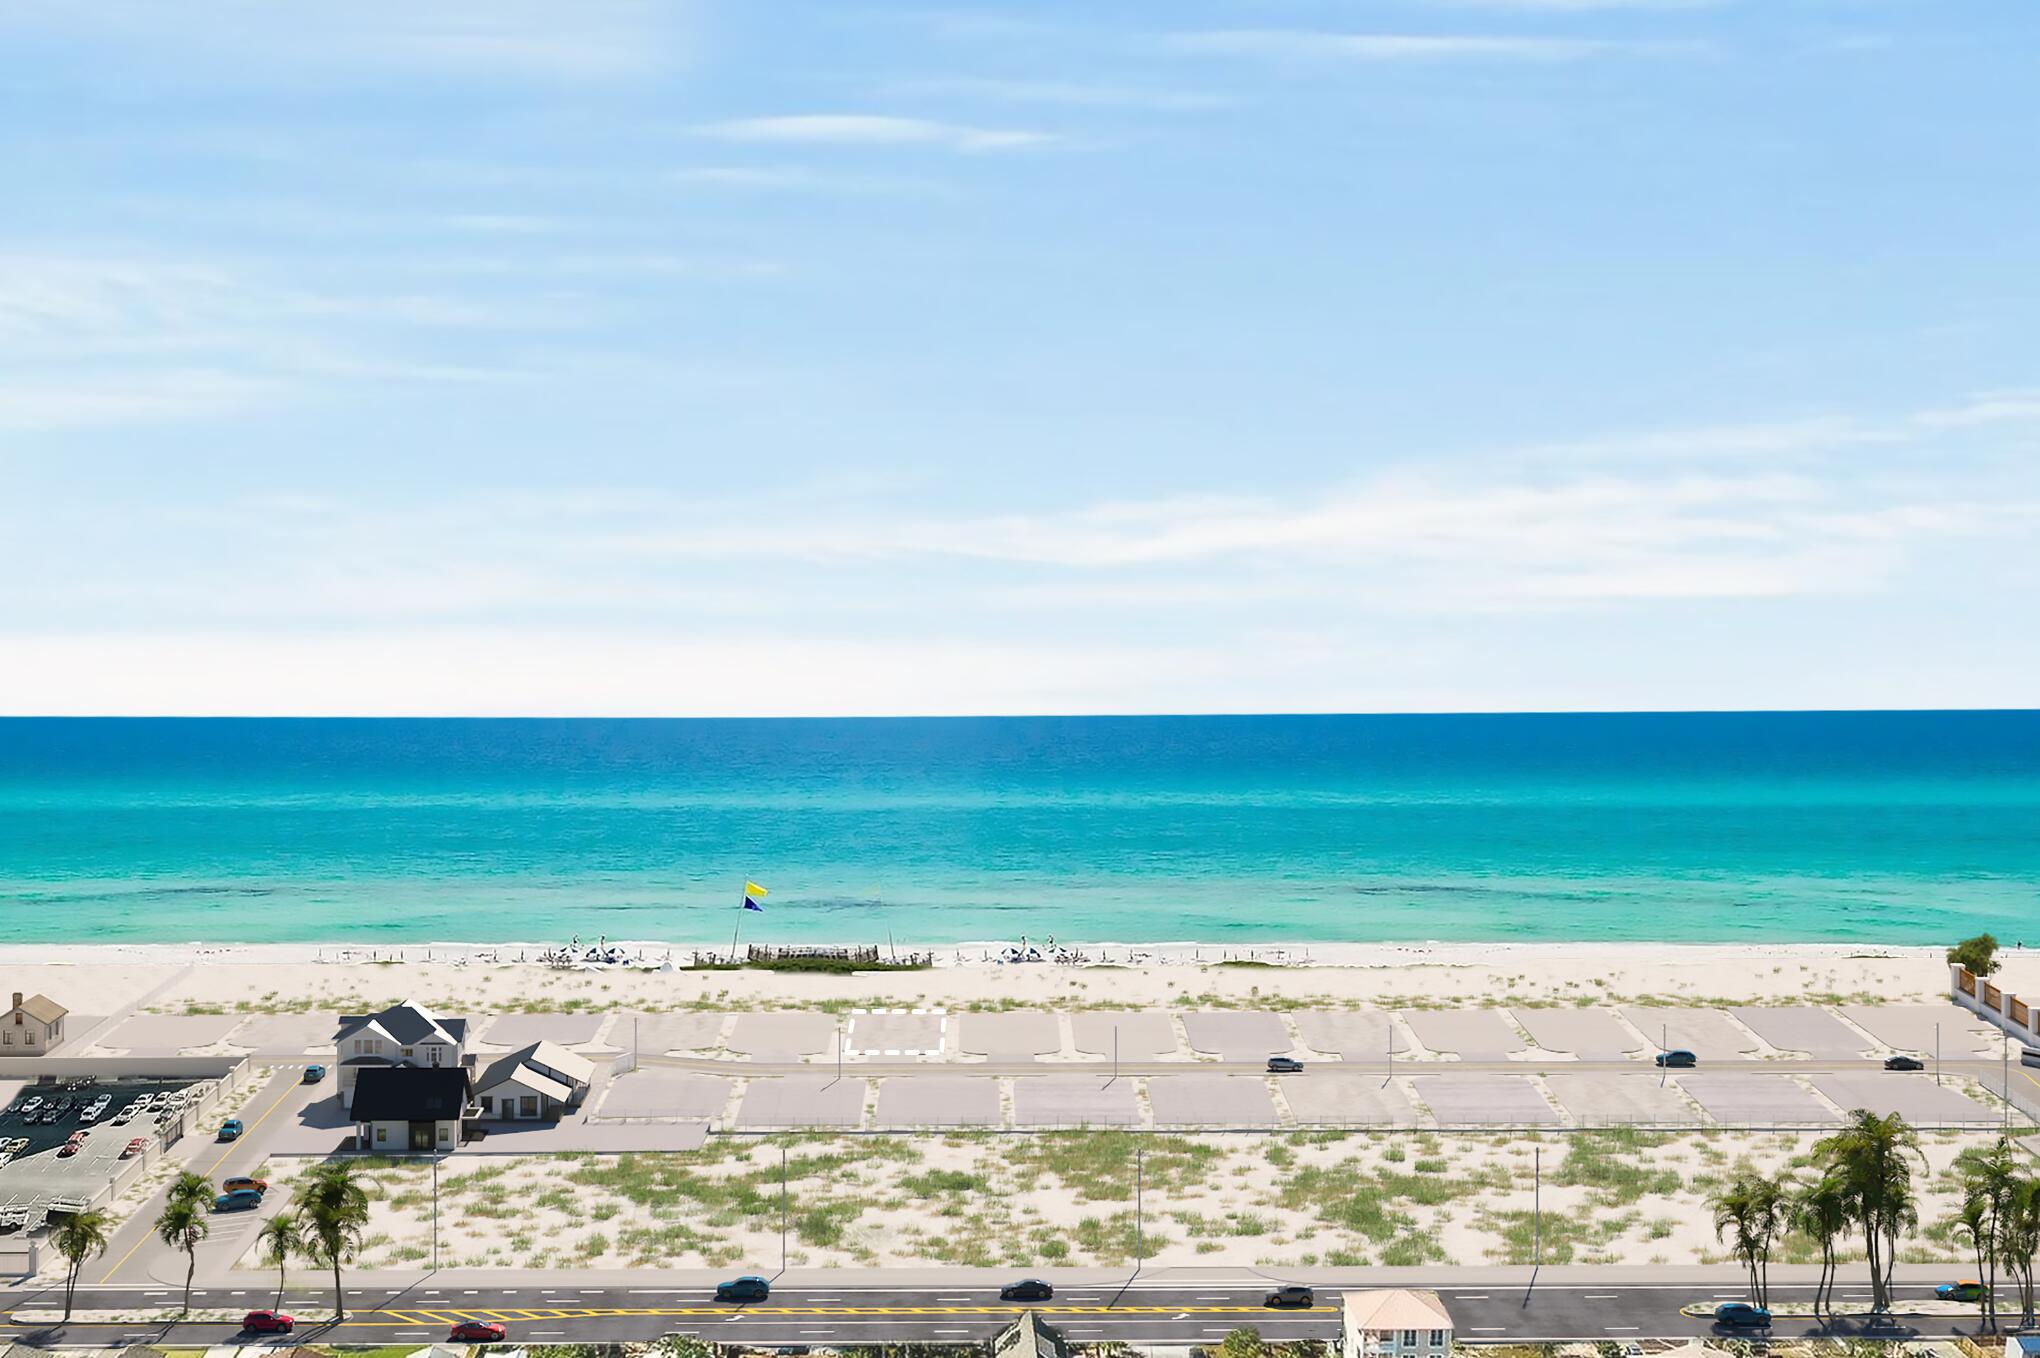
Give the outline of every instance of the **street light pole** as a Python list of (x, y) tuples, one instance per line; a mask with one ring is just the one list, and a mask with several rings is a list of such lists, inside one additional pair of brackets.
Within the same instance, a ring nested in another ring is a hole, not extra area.
[(1661, 1040), (1659, 1057), (1660, 1077), (1660, 1087), (1664, 1088), (1668, 1075), (1668, 1023), (1661, 1025)]
[(436, 1272), (439, 1266), (439, 1155), (435, 1152), (432, 1158), (433, 1208), (432, 1219), (432, 1269)]
[(782, 1258), (780, 1272), (782, 1276), (787, 1269), (788, 1247), (788, 1218), (787, 1155), (786, 1147), (782, 1146), (782, 1168), (781, 1181), (782, 1217)]
[(1136, 1145), (1136, 1255), (1134, 1277), (1138, 1276), (1142, 1265), (1144, 1254), (1143, 1208), (1143, 1159), (1144, 1149)]
[(1941, 1025), (1936, 1021), (1935, 1028), (1935, 1076), (1937, 1087), (1942, 1084), (1941, 1071)]

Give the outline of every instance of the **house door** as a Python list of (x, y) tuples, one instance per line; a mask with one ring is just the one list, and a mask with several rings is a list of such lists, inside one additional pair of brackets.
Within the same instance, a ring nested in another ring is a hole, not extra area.
[(414, 1121), (409, 1124), (409, 1149), (414, 1152), (429, 1152), (435, 1149), (435, 1124), (429, 1121), (423, 1122)]

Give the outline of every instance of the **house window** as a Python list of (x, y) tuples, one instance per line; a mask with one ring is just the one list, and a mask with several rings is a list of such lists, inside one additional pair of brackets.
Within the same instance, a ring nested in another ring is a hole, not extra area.
[(1445, 1330), (1432, 1329), (1430, 1333), (1429, 1344), (1435, 1348), (1443, 1347), (1447, 1341), (1447, 1334)]
[(1402, 1344), (1406, 1347), (1415, 1348), (1419, 1337), (1416, 1330), (1404, 1330), (1402, 1333)]
[(520, 1098), (520, 1115), (527, 1118), (534, 1118), (538, 1116), (538, 1098), (533, 1095), (525, 1095)]
[(482, 1114), (488, 1115), (492, 1112), (493, 1096), (487, 1095), (481, 1095), (478, 1101), (479, 1107)]
[(409, 1047), (405, 1047), (401, 1049), (401, 1053), (404, 1058), (411, 1058), (413, 1054), (413, 1049)]
[(376, 1125), (374, 1139), (377, 1144), (385, 1144), (388, 1138), (387, 1134), (388, 1130), (386, 1126), (380, 1125)]
[(447, 1144), (450, 1140), (451, 1133), (450, 1128), (443, 1124), (438, 1128), (438, 1141), (442, 1144)]

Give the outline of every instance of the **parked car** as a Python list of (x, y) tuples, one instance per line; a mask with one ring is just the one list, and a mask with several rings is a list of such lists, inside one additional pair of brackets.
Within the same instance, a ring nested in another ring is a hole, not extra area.
[(1264, 1299), (1264, 1306), (1274, 1308), (1310, 1308), (1314, 1306), (1314, 1291), (1306, 1286), (1288, 1285), (1267, 1293)]
[(765, 1278), (753, 1275), (741, 1277), (718, 1284), (715, 1290), (715, 1300), (738, 1302), (763, 1301), (769, 1299), (770, 1285)]
[(1925, 1063), (1916, 1057), (1900, 1054), (1886, 1058), (1883, 1063), (1883, 1068), (1888, 1071), (1916, 1072), (1925, 1070)]
[(228, 1118), (221, 1124), (216, 1137), (221, 1141), (232, 1141), (237, 1140), (243, 1135), (245, 1128), (241, 1118)]
[(1698, 1057), (1691, 1051), (1682, 1049), (1659, 1052), (1654, 1059), (1654, 1065), (1663, 1068), (1692, 1068), (1697, 1066)]
[(303, 1073), (302, 1082), (306, 1084), (315, 1084), (322, 1081), (326, 1073), (326, 1068), (321, 1064), (308, 1064)]
[(242, 1323), (242, 1332), (247, 1333), (291, 1333), (294, 1328), (294, 1316), (271, 1310), (256, 1310), (246, 1313)]
[(1053, 1298), (1053, 1288), (1047, 1281), (1036, 1279), (1028, 1279), (1003, 1286), (999, 1294), (1000, 1299), (1006, 1301), (1045, 1301)]
[(501, 1342), (507, 1338), (507, 1327), (503, 1324), (469, 1319), (455, 1322), (449, 1330), (449, 1341), (482, 1342)]
[(2021, 1062), (2023, 1066), (2040, 1068), (2040, 1048), (2027, 1047), (2022, 1050)]
[(214, 1212), (224, 1212), (255, 1209), (260, 1206), (264, 1196), (261, 1192), (250, 1189), (238, 1189), (215, 1197), (213, 1208)]
[(1936, 1286), (1935, 1297), (1943, 1301), (1976, 1302), (1981, 1301), (1986, 1295), (1987, 1289), (1977, 1279), (1964, 1279)]
[(258, 1193), (266, 1193), (268, 1185), (265, 1180), (243, 1175), (237, 1175), (223, 1179), (221, 1183), (222, 1192), (231, 1192), (239, 1190), (252, 1190)]
[(38, 1096), (31, 1096), (21, 1103), (16, 1110), (23, 1120), (27, 1121), (40, 1111), (44, 1104), (44, 1100)]
[(1768, 1309), (1748, 1302), (1735, 1301), (1722, 1303), (1714, 1309), (1713, 1318), (1717, 1326), (1731, 1328), (1769, 1328), (1772, 1323), (1772, 1315)]
[(1266, 1068), (1269, 1073), (1300, 1073), (1303, 1069), (1303, 1063), (1296, 1058), (1285, 1056), (1273, 1056), (1268, 1059)]
[(120, 1155), (121, 1159), (131, 1158), (142, 1153), (147, 1147), (147, 1138), (136, 1137), (130, 1140)]

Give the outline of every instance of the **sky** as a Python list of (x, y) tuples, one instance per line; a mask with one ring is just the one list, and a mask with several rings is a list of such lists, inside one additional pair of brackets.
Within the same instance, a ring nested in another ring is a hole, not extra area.
[(965, 0), (186, 0), (0, 1), (0, 712), (690, 715), (2034, 706), (2040, 687), (2040, 6), (2008, 0)]

